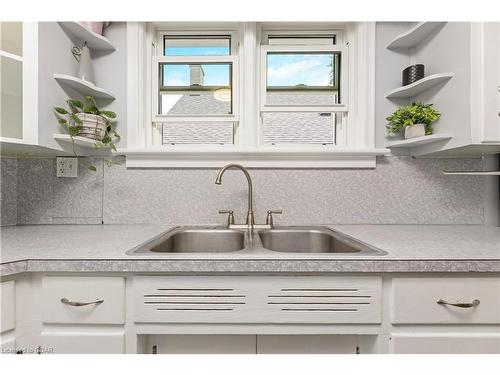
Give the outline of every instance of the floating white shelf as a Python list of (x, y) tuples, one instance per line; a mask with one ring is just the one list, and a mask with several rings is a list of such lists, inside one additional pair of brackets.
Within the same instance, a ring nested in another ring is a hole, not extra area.
[(88, 46), (92, 50), (109, 51), (113, 51), (116, 49), (110, 41), (110, 40), (105, 37), (95, 33), (83, 26), (76, 22), (59, 22), (60, 25), (74, 43), (81, 47), (86, 41)]
[(443, 171), (443, 174), (448, 175), (469, 175), (488, 176), (500, 176), (500, 171)]
[(414, 97), (435, 86), (439, 84), (447, 81), (453, 77), (453, 73), (441, 73), (437, 74), (434, 74), (421, 79), (411, 84), (401, 87), (395, 89), (390, 92), (386, 95), (386, 98), (409, 98)]
[(389, 148), (409, 148), (419, 146), (444, 140), (451, 139), (454, 135), (447, 133), (449, 134), (436, 134), (420, 137), (405, 140), (393, 141), (388, 143), (386, 147)]
[(88, 81), (83, 80), (73, 76), (64, 74), (54, 74), (54, 78), (61, 84), (71, 88), (76, 91), (85, 96), (89, 95), (95, 98), (100, 99), (106, 99), (113, 100), (115, 99), (114, 95), (107, 91), (101, 88), (96, 86), (92, 83)]
[[(77, 136), (73, 137), (73, 138), (75, 145), (88, 148), (95, 148), (95, 141), (91, 139), (83, 137)], [(71, 144), (72, 143), (71, 136), (67, 134), (61, 134), (55, 133), (54, 135), (53, 133), (53, 138), (58, 141), (66, 142)]]
[(421, 22), (416, 25), (407, 31), (399, 35), (388, 44), (386, 48), (389, 49), (403, 49), (412, 48), (418, 45), (429, 35), (436, 29), (443, 25), (447, 22)]

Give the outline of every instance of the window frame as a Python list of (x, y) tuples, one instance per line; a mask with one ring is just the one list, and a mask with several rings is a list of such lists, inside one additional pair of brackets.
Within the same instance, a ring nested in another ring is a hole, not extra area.
[[(157, 128), (153, 131), (152, 138), (153, 144), (166, 148), (178, 148), (183, 149), (191, 147), (206, 148), (210, 149), (215, 148), (234, 148), (238, 146), (239, 142), (239, 123), (240, 119), (239, 112), (240, 107), (239, 100), (239, 92), (240, 88), (239, 81), (240, 77), (239, 56), (238, 50), (239, 45), (238, 34), (236, 30), (212, 30), (206, 29), (194, 30), (192, 29), (184, 31), (180, 30), (172, 31), (171, 30), (159, 29), (156, 33), (154, 41), (153, 54), (151, 58), (151, 118), (152, 126)], [(159, 115), (159, 99), (160, 95), (159, 84), (159, 71), (161, 63), (186, 64), (194, 63), (199, 64), (208, 64), (212, 63), (231, 64), (231, 74), (230, 72), (231, 86), (232, 114), (224, 115), (211, 114), (177, 116), (173, 115)], [(205, 121), (224, 122), (233, 123), (233, 144), (199, 144), (195, 143), (173, 144), (162, 144), (160, 127), (165, 123), (174, 122), (207, 122)], [(167, 36), (174, 36), (178, 37), (185, 36), (193, 37), (226, 36), (230, 37), (230, 55), (224, 55), (196, 56), (192, 55), (184, 56), (164, 56), (164, 38)]]
[[(375, 168), (376, 157), (388, 154), (391, 150), (375, 147), (375, 22), (270, 23), (248, 22), (178, 22), (158, 23), (133, 22), (127, 24), (128, 63), (127, 68), (128, 103), (133, 103), (127, 109), (127, 148), (118, 150), (127, 156), (127, 167), (143, 167), (147, 168), (164, 167), (219, 167), (228, 162), (241, 163), (248, 167), (277, 168)], [(260, 46), (265, 42), (268, 34), (325, 34), (325, 30), (336, 35), (336, 43), (348, 45), (349, 70), (348, 79), (349, 127), (344, 114), (336, 133), (338, 147), (312, 146), (307, 144), (282, 147), (263, 145), (259, 138), (261, 134), (260, 97)], [(234, 35), (231, 40), (231, 51), (238, 54), (239, 68), (238, 89), (234, 91), (238, 98), (238, 122), (235, 128), (235, 143), (229, 147), (218, 145), (163, 145), (154, 139), (159, 132), (153, 129), (151, 115), (151, 95), (152, 57), (157, 54), (158, 36), (163, 33), (182, 35), (196, 35), (202, 33), (207, 35), (228, 34)], [(343, 141), (339, 139), (339, 129), (343, 132)]]
[[(261, 45), (260, 68), (260, 87), (259, 92), (260, 112), (348, 112), (348, 96), (349, 92), (348, 83), (348, 76), (349, 72), (347, 46), (331, 45), (275, 45)], [(267, 92), (267, 55), (274, 52), (291, 53), (325, 53), (323, 52), (341, 53), (340, 73), (340, 96), (342, 100), (341, 104), (323, 105), (290, 105), (266, 104)]]
[[(292, 150), (306, 147), (308, 148), (329, 151), (345, 147), (348, 141), (346, 128), (347, 130), (349, 107), (349, 54), (348, 45), (344, 43), (344, 30), (336, 29), (329, 30), (269, 30), (263, 31), (263, 36), (259, 50), (260, 54), (259, 63), (259, 88), (258, 92), (259, 108), (258, 143), (261, 148), (270, 150), (275, 149)], [(343, 103), (328, 105), (291, 105), (267, 104), (267, 55), (274, 52), (292, 53), (337, 52), (341, 53), (340, 66), (341, 73), (339, 79), (340, 88), (339, 93)], [(287, 144), (264, 145), (263, 135), (264, 131), (263, 114), (268, 112), (293, 112), (297, 113), (310, 112), (325, 112), (333, 114), (335, 144)], [(270, 42), (273, 36), (279, 36), (283, 41)], [(333, 42), (324, 40), (329, 36), (333, 37)], [(304, 44), (295, 43), (300, 39), (304, 40)], [(339, 121), (337, 114), (341, 116)], [(294, 43), (290, 43), (293, 39)]]

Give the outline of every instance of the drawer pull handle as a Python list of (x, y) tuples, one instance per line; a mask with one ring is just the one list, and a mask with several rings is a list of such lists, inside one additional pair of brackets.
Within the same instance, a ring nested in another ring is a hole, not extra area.
[(440, 305), (448, 305), (463, 308), (470, 308), (478, 306), (480, 304), (480, 300), (476, 299), (475, 299), (470, 303), (450, 303), (445, 301), (445, 300), (440, 299), (436, 302)]
[(62, 298), (60, 301), (65, 304), (67, 305), (74, 306), (78, 306), (97, 305), (102, 304), (104, 301), (104, 299), (99, 299), (95, 301), (89, 302), (77, 302), (71, 301), (66, 298)]

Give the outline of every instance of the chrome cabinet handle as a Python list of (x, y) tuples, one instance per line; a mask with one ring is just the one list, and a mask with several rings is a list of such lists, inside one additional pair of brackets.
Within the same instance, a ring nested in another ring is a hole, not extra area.
[(480, 300), (476, 299), (475, 299), (470, 303), (449, 303), (442, 299), (437, 300), (437, 304), (442, 305), (446, 305), (458, 307), (463, 308), (470, 308), (478, 306), (480, 304)]
[(104, 299), (99, 299), (95, 301), (89, 302), (79, 302), (71, 301), (66, 298), (62, 298), (60, 301), (64, 304), (72, 306), (78, 306), (97, 305), (102, 304), (104, 301)]

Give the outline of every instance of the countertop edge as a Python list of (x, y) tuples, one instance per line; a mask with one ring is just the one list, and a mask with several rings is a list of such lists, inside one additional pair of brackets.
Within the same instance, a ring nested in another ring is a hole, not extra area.
[(303, 259), (269, 260), (247, 259), (209, 260), (205, 259), (191, 260), (177, 260), (107, 259), (69, 259), (65, 260), (23, 260), (0, 264), (0, 276), (5, 277), (27, 272), (42, 272), (65, 272), (98, 273), (102, 272), (117, 273), (226, 273), (230, 274), (239, 273), (381, 273), (494, 273), (500, 272), (500, 260), (490, 259), (483, 260), (461, 259), (437, 260), (387, 260), (379, 259), (311, 260)]

